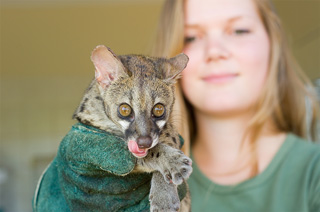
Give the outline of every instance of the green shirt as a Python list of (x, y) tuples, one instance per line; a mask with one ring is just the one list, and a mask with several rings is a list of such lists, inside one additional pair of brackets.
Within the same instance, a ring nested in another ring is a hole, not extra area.
[(196, 212), (283, 212), (320, 212), (320, 145), (308, 142), (292, 134), (288, 134), (285, 141), (267, 168), (260, 174), (250, 179), (235, 185), (229, 186), (219, 185), (213, 182), (204, 175), (199, 169), (194, 160), (193, 167), (193, 172), (188, 181), (190, 187), (192, 203), (192, 211)]

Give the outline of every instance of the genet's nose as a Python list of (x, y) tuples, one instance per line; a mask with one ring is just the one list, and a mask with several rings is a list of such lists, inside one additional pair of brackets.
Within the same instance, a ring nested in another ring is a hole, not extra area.
[(152, 138), (149, 136), (141, 136), (137, 138), (137, 143), (139, 148), (143, 149), (148, 148), (150, 148), (152, 144)]

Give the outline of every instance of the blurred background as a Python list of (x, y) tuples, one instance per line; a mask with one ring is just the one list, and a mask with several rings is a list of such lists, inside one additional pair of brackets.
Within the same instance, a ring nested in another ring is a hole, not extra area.
[[(37, 181), (43, 170), (56, 154), (59, 143), (74, 122), (71, 117), (89, 83), (94, 75), (94, 68), (90, 60), (90, 53), (96, 45), (103, 44), (110, 47), (118, 54), (138, 53), (143, 54), (148, 53), (153, 39), (163, 0), (1, 0), (0, 17), (0, 93), (0, 186), (0, 212), (32, 212), (32, 200)], [(320, 0), (274, 0), (275, 5), (283, 21), (294, 53), (305, 72), (314, 81), (320, 77)]]

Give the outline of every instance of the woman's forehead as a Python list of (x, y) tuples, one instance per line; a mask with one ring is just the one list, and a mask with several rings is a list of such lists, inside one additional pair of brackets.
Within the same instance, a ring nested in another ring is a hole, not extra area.
[(185, 23), (188, 25), (192, 25), (205, 23), (207, 21), (211, 22), (214, 21), (230, 21), (244, 19), (259, 19), (259, 17), (254, 0), (187, 0), (186, 3), (185, 10), (186, 14), (185, 19)]

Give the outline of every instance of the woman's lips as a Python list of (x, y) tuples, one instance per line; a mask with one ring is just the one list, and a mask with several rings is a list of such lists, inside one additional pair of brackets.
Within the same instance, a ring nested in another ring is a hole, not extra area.
[(214, 74), (204, 77), (203, 78), (204, 81), (210, 83), (225, 83), (229, 82), (239, 76), (237, 75), (239, 74), (230, 73), (227, 73), (223, 74)]

